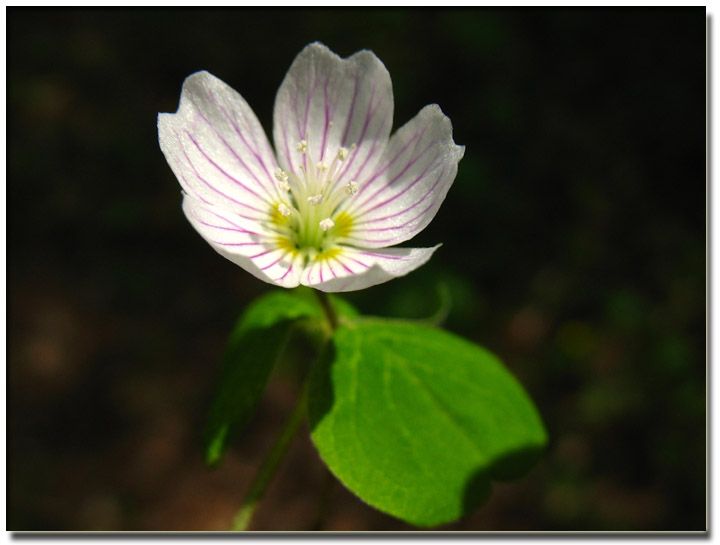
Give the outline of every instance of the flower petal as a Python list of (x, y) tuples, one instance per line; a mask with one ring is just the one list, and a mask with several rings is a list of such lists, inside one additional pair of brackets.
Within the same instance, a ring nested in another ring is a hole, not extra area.
[[(386, 147), (392, 123), (393, 107), (392, 85), (388, 71), (380, 60), (370, 51), (361, 51), (344, 60), (319, 42), (306, 47), (295, 59), (278, 91), (274, 114), (274, 138), (279, 162), (288, 170), (298, 173), (300, 166), (307, 167), (307, 161), (332, 163), (340, 147), (346, 147), (350, 152), (341, 167), (336, 182), (360, 178), (372, 170)], [(308, 143), (308, 152), (302, 155), (295, 147), (302, 139)]]
[(292, 255), (278, 245), (272, 234), (264, 230), (261, 225), (216, 205), (205, 203), (185, 193), (183, 201), (183, 211), (190, 222), (202, 237), (219, 253), (263, 281), (288, 288), (296, 287), (299, 283), (298, 277), (301, 269), (299, 263), (295, 263)]
[(394, 134), (384, 155), (373, 174), (367, 180), (360, 182), (359, 192), (348, 200), (347, 211), (354, 218), (353, 229), (345, 242), (362, 247), (383, 247), (398, 244), (411, 238), (427, 226), (437, 212), (456, 176), (458, 164), (464, 153), (464, 147), (456, 145), (452, 139), (452, 124), (437, 105), (429, 105), (422, 109), (418, 115)]
[(158, 119), (159, 140), (161, 148), (184, 190), (189, 194), (206, 202), (217, 204), (242, 215), (256, 217), (266, 214), (269, 204), (279, 193), (273, 177), (277, 164), (265, 134), (254, 113), (240, 95), (220, 80), (207, 72), (197, 72), (186, 79), (183, 86), (179, 109), (175, 114), (159, 114)]
[(331, 258), (316, 261), (303, 272), (300, 277), (300, 282), (304, 285), (326, 292), (342, 292), (359, 290), (388, 281), (394, 278), (405, 275), (426, 263), (440, 245), (430, 248), (388, 248), (380, 250), (368, 250), (344, 247), (339, 254)]

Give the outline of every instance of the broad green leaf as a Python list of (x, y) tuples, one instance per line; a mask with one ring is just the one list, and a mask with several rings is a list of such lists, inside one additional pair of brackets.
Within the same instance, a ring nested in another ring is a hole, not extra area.
[[(310, 290), (271, 292), (252, 303), (242, 315), (231, 334), (225, 354), (218, 389), (212, 404), (206, 431), (205, 456), (207, 464), (214, 464), (219, 461), (226, 447), (229, 436), (247, 423), (264, 391), (273, 367), (281, 356), (293, 326), (301, 318), (311, 318), (317, 325), (324, 319), (322, 308)], [(331, 302), (338, 313), (347, 319), (357, 313), (350, 305), (337, 298), (332, 298)]]
[(337, 328), (331, 353), (314, 369), (310, 385), (309, 410), (313, 440), (323, 460), (344, 485), (375, 508), (419, 526), (434, 526), (456, 520), (480, 504), (490, 492), (490, 480), (518, 477), (536, 461), (547, 440), (542, 422), (534, 406), (521, 386), (492, 354), (454, 335), (426, 325), (378, 319), (359, 319)]

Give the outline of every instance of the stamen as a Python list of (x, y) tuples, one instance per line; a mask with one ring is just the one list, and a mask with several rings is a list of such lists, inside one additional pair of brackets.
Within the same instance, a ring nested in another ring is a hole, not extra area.
[(290, 216), (292, 211), (291, 210), (288, 206), (283, 203), (279, 203), (277, 207), (279, 212), (282, 216), (286, 217)]
[(339, 239), (349, 232), (350, 220), (346, 219), (345, 213), (340, 213), (338, 221), (333, 218), (334, 211), (338, 210), (364, 187), (361, 183), (343, 177), (350, 158), (358, 147), (355, 143), (337, 147), (333, 155), (325, 155), (322, 159), (316, 156), (308, 140), (304, 139), (296, 143), (295, 148), (299, 154), (299, 162), (294, 172), (284, 170), (276, 165), (272, 172), (275, 183), (276, 196), (273, 205), (271, 220), (278, 232), (287, 237), (305, 260), (312, 260), (313, 256), (323, 251), (337, 247)]
[(280, 182), (287, 182), (289, 177), (288, 173), (287, 173), (279, 167), (274, 173), (276, 179)]
[(323, 198), (323, 194), (316, 194), (318, 195), (308, 196), (307, 201), (311, 204), (315, 206), (321, 203)]
[(330, 218), (326, 218), (322, 220), (319, 223), (320, 228), (325, 232), (335, 226), (335, 222)]

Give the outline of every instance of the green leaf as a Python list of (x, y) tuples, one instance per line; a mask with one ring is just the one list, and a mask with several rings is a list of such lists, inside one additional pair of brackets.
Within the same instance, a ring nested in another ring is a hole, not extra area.
[[(232, 432), (244, 426), (252, 415), (256, 406), (264, 391), (275, 363), (281, 357), (292, 327), (302, 318), (312, 318), (316, 327), (324, 321), (322, 308), (319, 304), (315, 295), (309, 290), (271, 292), (252, 303), (242, 315), (231, 334), (223, 361), (223, 366), (217, 392), (212, 404), (208, 421), (205, 440), (205, 459), (208, 464), (216, 464), (223, 455)], [(338, 313), (347, 319), (357, 314), (351, 306), (338, 298), (332, 298), (331, 302)]]
[(329, 354), (314, 370), (310, 384), (309, 411), (313, 440), (323, 460), (344, 485), (375, 508), (419, 526), (433, 526), (456, 520), (479, 505), (489, 494), (491, 480), (517, 477), (526, 472), (539, 456), (547, 441), (546, 433), (536, 409), (520, 385), (493, 355), (477, 346), (447, 332), (425, 325), (378, 319), (359, 319), (338, 328)]
[[(324, 312), (319, 302), (315, 290), (305, 287), (301, 287), (290, 290), (275, 291), (265, 295), (251, 304), (241, 318), (239, 323), (244, 322), (244, 327), (261, 327), (272, 325), (282, 319), (294, 319), (308, 317), (324, 320)], [(351, 320), (359, 315), (358, 311), (349, 303), (337, 296), (329, 295), (330, 302), (338, 315), (344, 319)]]

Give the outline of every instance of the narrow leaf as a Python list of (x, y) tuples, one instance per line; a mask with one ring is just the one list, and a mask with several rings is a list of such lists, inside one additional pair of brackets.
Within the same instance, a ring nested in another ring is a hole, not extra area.
[[(230, 336), (224, 356), (221, 374), (216, 393), (212, 403), (205, 434), (205, 460), (212, 466), (220, 460), (233, 433), (241, 429), (251, 417), (265, 389), (273, 367), (282, 355), (293, 326), (301, 319), (312, 319), (319, 324), (323, 319), (323, 311), (314, 294), (308, 289), (272, 292), (258, 299), (249, 306), (238, 321)], [(332, 298), (331, 302), (337, 313), (347, 320), (358, 314), (353, 307), (339, 298)]]

